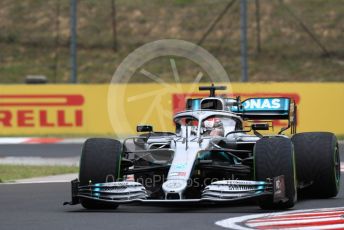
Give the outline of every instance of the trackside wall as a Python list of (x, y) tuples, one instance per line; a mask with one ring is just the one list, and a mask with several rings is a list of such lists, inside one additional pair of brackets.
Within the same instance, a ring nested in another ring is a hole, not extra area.
[[(83, 135), (87, 136), (96, 135), (112, 135), (123, 136), (135, 133), (136, 124), (141, 123), (152, 124), (155, 130), (173, 130), (173, 123), (171, 118), (174, 113), (183, 109), (186, 97), (205, 97), (207, 93), (198, 91), (198, 84), (183, 84), (175, 85), (147, 84), (107, 85), (102, 85), (0, 85), (0, 135), (4, 136), (39, 135)], [(269, 97), (285, 96), (294, 98), (298, 105), (298, 132), (305, 131), (329, 131), (340, 135), (344, 135), (344, 83), (232, 83), (230, 89), (222, 93), (233, 96), (241, 95), (243, 99), (250, 97), (264, 96)], [(275, 122), (275, 132), (286, 124), (282, 122)]]

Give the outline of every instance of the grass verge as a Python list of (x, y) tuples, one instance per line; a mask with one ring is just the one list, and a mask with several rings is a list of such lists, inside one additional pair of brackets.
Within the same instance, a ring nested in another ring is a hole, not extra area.
[(0, 183), (3, 182), (13, 181), (15, 180), (29, 178), (55, 175), (71, 173), (77, 173), (79, 169), (78, 167), (72, 166), (38, 166), (16, 165), (11, 165), (3, 164), (5, 165), (0, 164)]
[[(110, 1), (85, 0), (78, 3), (78, 79), (80, 83), (109, 83), (117, 67), (132, 51), (146, 43), (167, 38), (181, 39), (197, 44), (207, 34), (201, 45), (218, 59), (230, 76), (231, 81), (241, 81), (240, 34), (240, 1), (236, 1), (212, 29), (207, 30), (229, 4), (230, 0), (120, 0), (116, 1), (116, 29), (117, 51), (112, 50), (114, 41), (111, 16), (112, 10)], [(344, 81), (343, 68), (344, 43), (343, 22), (344, 0), (310, 0), (312, 1), (288, 0), (282, 5), (280, 1), (260, 0), (260, 27), (261, 49), (258, 51), (255, 1), (248, 1), (248, 35), (249, 77), (250, 81), (275, 81), (302, 82), (309, 81), (330, 82)], [(69, 17), (70, 2), (65, 1), (28, 0), (24, 1), (0, 0), (0, 83), (6, 84), (24, 83), (25, 75), (45, 75), (50, 83), (69, 83), (70, 78), (69, 49)], [(166, 56), (152, 60), (140, 67), (157, 75), (165, 81), (174, 82), (170, 64), (170, 57)], [(174, 56), (181, 82), (193, 82), (199, 70), (199, 66), (187, 59)], [(318, 42), (303, 29), (285, 6), (289, 7), (314, 35)], [(137, 71), (136, 77), (130, 78), (131, 82), (153, 82)], [(331, 55), (326, 56), (317, 43), (321, 43)], [(205, 75), (200, 81), (210, 80)]]
[(343, 139), (344, 141), (344, 135), (336, 135), (337, 139), (342, 141)]

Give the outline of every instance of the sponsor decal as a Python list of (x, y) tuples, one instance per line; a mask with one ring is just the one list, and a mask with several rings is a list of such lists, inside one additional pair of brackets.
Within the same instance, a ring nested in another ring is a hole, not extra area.
[(172, 172), (168, 175), (171, 176), (186, 176), (186, 172)]
[(226, 180), (222, 181), (217, 181), (210, 184), (207, 188), (216, 190), (221, 191), (248, 191), (246, 192), (254, 191), (257, 189), (263, 189), (265, 184), (267, 183), (263, 182), (249, 181), (240, 180)]
[(263, 181), (253, 181), (243, 180), (233, 179), (231, 180), (217, 181), (212, 184), (217, 184), (221, 185), (225, 183), (226, 184), (244, 185), (263, 185), (267, 184)]
[(254, 110), (267, 109), (271, 110), (276, 109), (281, 109), (282, 107), (281, 103), (286, 101), (277, 98), (273, 99), (269, 98), (270, 99), (265, 98), (267, 99), (258, 98), (260, 99), (251, 99), (244, 102), (243, 105), (245, 109)]
[(234, 184), (229, 184), (228, 186), (228, 190), (231, 191), (248, 191), (256, 189), (249, 186), (246, 186)]
[(187, 163), (176, 163), (178, 164), (174, 164), (173, 167), (175, 170), (185, 170), (186, 169)]
[(176, 181), (168, 181), (165, 186), (170, 189), (176, 189), (181, 187), (184, 185), (180, 182)]
[[(288, 111), (289, 107), (289, 100), (285, 98), (251, 98), (242, 102), (243, 107), (244, 108), (239, 111), (251, 111), (249, 112), (260, 111), (269, 112), (280, 111), (284, 113)], [(237, 106), (232, 106), (231, 105), (230, 110), (234, 112), (238, 112), (239, 110)]]
[(273, 182), (274, 198), (274, 202), (277, 202), (282, 200), (285, 199), (285, 180), (284, 175), (276, 177), (275, 177)]
[[(289, 106), (289, 100), (284, 98), (250, 98), (252, 99), (245, 100), (243, 103), (244, 110), (251, 111), (260, 111), (258, 110), (265, 111), (283, 110), (287, 111)], [(236, 106), (231, 107), (237, 110)]]
[(16, 95), (0, 95), (0, 127), (9, 128), (15, 127), (22, 128), (48, 128), (55, 127), (53, 128), (72, 127), (83, 127), (83, 112), (82, 107), (84, 103), (84, 99), (83, 95), (77, 94), (32, 94), (28, 95), (22, 94)]

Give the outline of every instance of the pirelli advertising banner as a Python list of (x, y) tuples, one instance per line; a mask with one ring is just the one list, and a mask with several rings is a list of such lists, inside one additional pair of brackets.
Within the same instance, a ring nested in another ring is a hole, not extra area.
[[(185, 109), (186, 98), (200, 98), (208, 96), (207, 92), (198, 90), (199, 84), (117, 84), (107, 85), (0, 85), (0, 136), (43, 135), (81, 135), (85, 136), (100, 135), (114, 135), (123, 137), (127, 135), (136, 134), (136, 124), (152, 124), (155, 131), (174, 131), (172, 115)], [(344, 83), (242, 83), (222, 84), (228, 86), (226, 91), (217, 92), (226, 97), (235, 97), (240, 95), (242, 100), (253, 97), (269, 98), (286, 97), (293, 98), (297, 105), (297, 131), (329, 131), (340, 135), (344, 135)], [(254, 105), (244, 105), (274, 110), (280, 101), (271, 99), (263, 100), (254, 101)], [(286, 126), (286, 121), (274, 121), (273, 124), (275, 133)]]

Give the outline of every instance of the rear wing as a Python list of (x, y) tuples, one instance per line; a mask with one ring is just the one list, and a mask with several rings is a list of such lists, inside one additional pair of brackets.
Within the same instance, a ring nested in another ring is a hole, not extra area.
[[(249, 98), (241, 102), (239, 97), (234, 104), (228, 103), (227, 109), (232, 112), (238, 115), (246, 120), (288, 120), (288, 126), (281, 129), (280, 133), (290, 128), (292, 134), (296, 133), (296, 110), (297, 108), (295, 102), (289, 98), (277, 97), (269, 98)], [(227, 100), (233, 100), (232, 98)]]
[(245, 120), (257, 120), (261, 121), (282, 120), (288, 120), (288, 125), (280, 130), (279, 134), (288, 129), (291, 128), (291, 132), (292, 134), (296, 133), (296, 111), (297, 107), (293, 99), (282, 97), (251, 98), (249, 98), (241, 102), (240, 97), (234, 98), (208, 97), (210, 98), (188, 98), (186, 102), (186, 110), (209, 110), (229, 111), (239, 116)]

